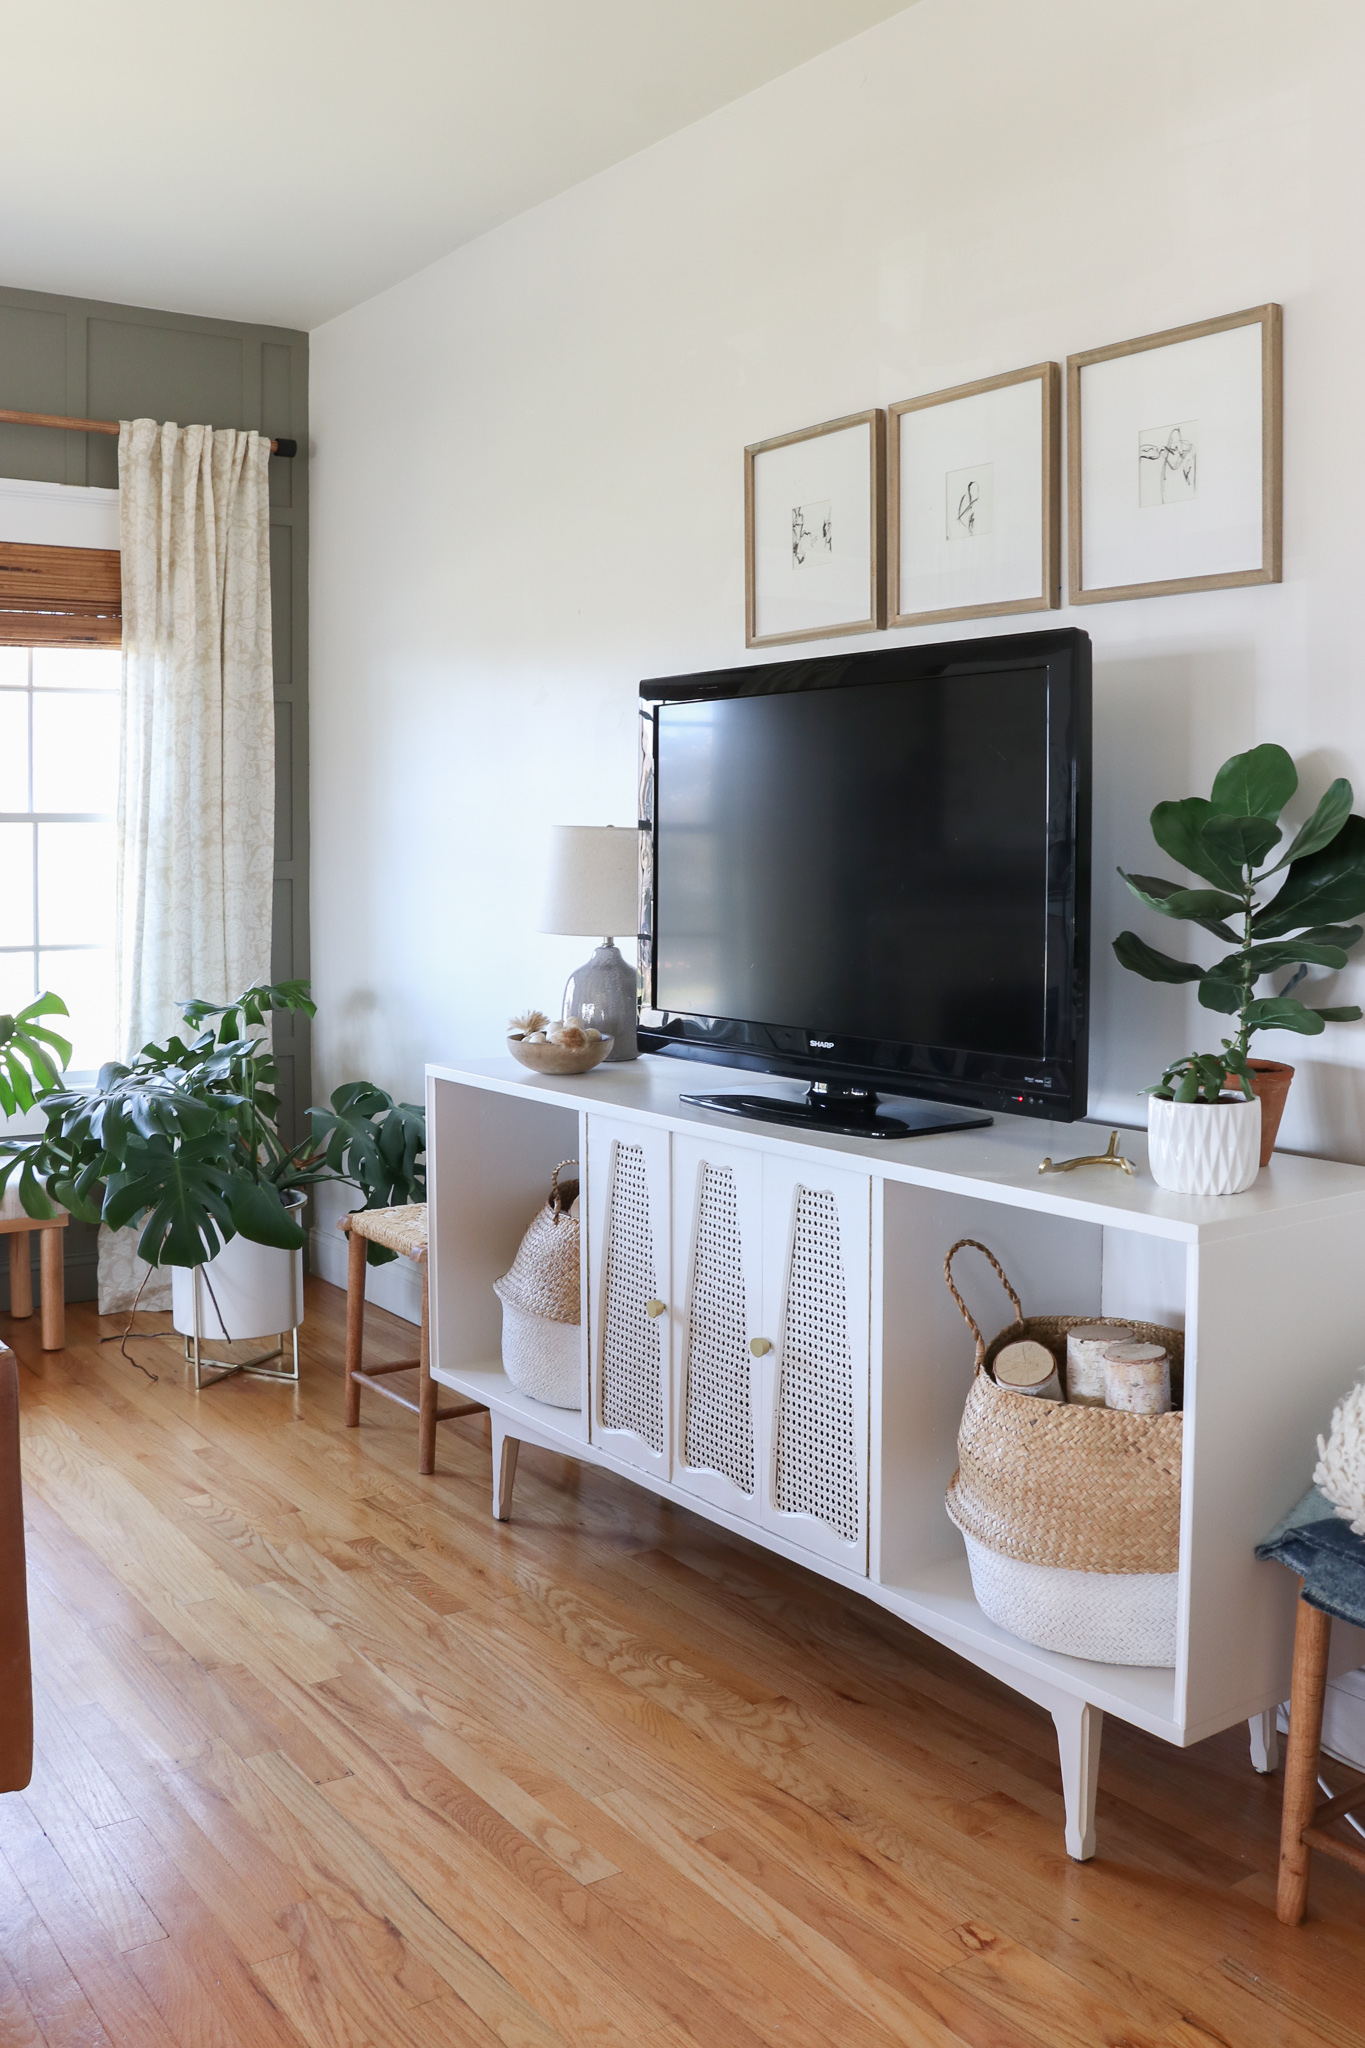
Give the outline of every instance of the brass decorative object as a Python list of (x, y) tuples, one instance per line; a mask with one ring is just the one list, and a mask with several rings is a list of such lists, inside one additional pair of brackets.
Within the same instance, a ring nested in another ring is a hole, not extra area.
[(1107, 1166), (1116, 1168), (1131, 1176), (1136, 1175), (1137, 1169), (1134, 1163), (1122, 1155), (1119, 1150), (1119, 1133), (1116, 1129), (1111, 1132), (1108, 1147), (1104, 1153), (1055, 1162), (1049, 1157), (1044, 1158), (1038, 1169), (1039, 1174), (1067, 1172), (1084, 1166)]

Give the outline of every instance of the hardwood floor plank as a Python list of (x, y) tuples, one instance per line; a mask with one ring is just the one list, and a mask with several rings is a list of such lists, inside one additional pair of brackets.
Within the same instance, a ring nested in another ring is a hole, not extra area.
[(0, 1834), (0, 1953), (43, 2040), (52, 2048), (113, 2048), (109, 2036), (52, 1935), (20, 1881), (8, 1854), (12, 1822), (7, 1814), (2, 1816), (8, 1823)]
[[(388, 1918), (411, 1946), (444, 1980), (463, 2002), (502, 2039), (511, 2034), (546, 2048), (557, 2038), (554, 2031), (485, 1957), (458, 1933), (389, 1859), (375, 1838), (364, 1832), (330, 1802), (327, 1795), (356, 1783), (348, 1778), (326, 1788), (315, 1787), (278, 1753), (251, 1759), (250, 1767), (307, 1829), (322, 1855), (350, 1871), (365, 1902)], [(460, 1900), (451, 1915), (465, 1921), (469, 1903)], [(438, 1896), (448, 1891), (448, 1884), (435, 1880), (428, 1888)]]
[[(488, 1419), (465, 1417), (440, 1432), (437, 1473), (419, 1479), (412, 1419), (367, 1400), (359, 1431), (343, 1427), (341, 1294), (310, 1280), (300, 1391), (240, 1380), (194, 1396), (173, 1343), (142, 1344), (155, 1384), (105, 1345), (92, 1311), (72, 1304), (65, 1352), (42, 1354), (28, 1325), (13, 1326), (19, 1353), (37, 1711), (37, 1773), (28, 1795), (0, 1801), (0, 2042), (20, 2048), (444, 2048), (1022, 2048), (1353, 2048), (1364, 2036), (1365, 1914), (1351, 1873), (1324, 1868), (1301, 1929), (1273, 1919), (1280, 1783), (1251, 1773), (1241, 1730), (1181, 1752), (1110, 1720), (1100, 1778), (1100, 1856), (1083, 1868), (1064, 1857), (1056, 1741), (1049, 1717), (878, 1608), (609, 1474), (527, 1446), (510, 1525), (488, 1515)], [(373, 1310), (365, 1341), (376, 1361), (411, 1354), (411, 1326)]]

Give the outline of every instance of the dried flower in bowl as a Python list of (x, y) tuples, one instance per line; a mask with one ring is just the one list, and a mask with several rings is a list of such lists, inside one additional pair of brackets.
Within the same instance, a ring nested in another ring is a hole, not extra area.
[(545, 1013), (533, 1008), (522, 1015), (511, 1019), (508, 1026), (508, 1037), (520, 1039), (538, 1033), (543, 1033), (549, 1021)]

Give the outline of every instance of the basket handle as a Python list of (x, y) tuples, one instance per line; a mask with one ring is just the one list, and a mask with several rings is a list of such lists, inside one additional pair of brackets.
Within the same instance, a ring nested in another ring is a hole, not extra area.
[(1024, 1320), (1022, 1303), (999, 1262), (988, 1248), (978, 1240), (961, 1239), (952, 1246), (944, 1261), (944, 1278), (955, 1302), (975, 1339), (975, 1352), (974, 1371), (982, 1369), (987, 1342), (966, 1305), (953, 1279), (952, 1262), (957, 1253), (965, 1248), (973, 1248), (981, 1252), (998, 1276), (1015, 1310), (1015, 1320), (1020, 1323)]
[(554, 1170), (549, 1201), (549, 1203), (555, 1222), (563, 1211), (563, 1206), (558, 1187), (559, 1175), (567, 1166), (577, 1166), (579, 1163), (576, 1157), (560, 1161)]

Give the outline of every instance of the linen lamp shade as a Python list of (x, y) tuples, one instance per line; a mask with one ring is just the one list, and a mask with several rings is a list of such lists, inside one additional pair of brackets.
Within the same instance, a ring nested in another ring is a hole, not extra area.
[(547, 885), (539, 929), (546, 934), (598, 936), (621, 934), (635, 936), (638, 926), (638, 834), (633, 828), (560, 826), (552, 828)]

